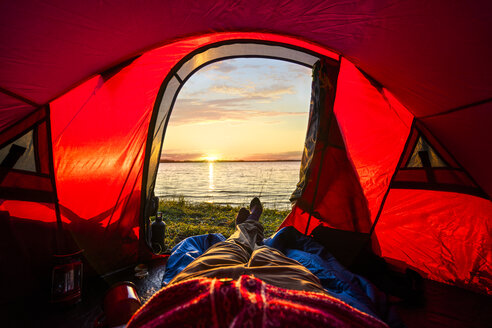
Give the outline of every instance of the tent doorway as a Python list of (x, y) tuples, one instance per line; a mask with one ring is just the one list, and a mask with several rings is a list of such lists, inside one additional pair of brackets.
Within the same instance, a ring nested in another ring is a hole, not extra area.
[(185, 237), (212, 232), (219, 232), (227, 236), (233, 232), (235, 214), (240, 206), (247, 206), (253, 196), (260, 196), (266, 208), (267, 235), (273, 233), (290, 211), (290, 197), (299, 179), (300, 162), (306, 133), (311, 92), (312, 68), (287, 61), (262, 58), (236, 58), (212, 63), (201, 69), (189, 79), (179, 93), (166, 131), (154, 191), (161, 201), (161, 208), (168, 226), (166, 237), (169, 248)]
[[(159, 162), (161, 156), (164, 137), (178, 95), (185, 83), (195, 72), (209, 64), (227, 59), (242, 58), (254, 58), (277, 59), (301, 65), (310, 68), (318, 61), (320, 55), (311, 50), (281, 43), (260, 40), (234, 39), (211, 44), (198, 49), (183, 58), (169, 73), (162, 84), (155, 104), (149, 128), (143, 172), (142, 182), (140, 230), (145, 232), (145, 240), (149, 246), (149, 219), (156, 211), (155, 202), (151, 201), (155, 194), (156, 181)], [(334, 53), (328, 53), (328, 55), (338, 58)]]

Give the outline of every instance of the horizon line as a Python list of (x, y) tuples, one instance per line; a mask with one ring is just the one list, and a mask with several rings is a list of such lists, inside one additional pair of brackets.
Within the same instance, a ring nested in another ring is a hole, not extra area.
[(206, 160), (175, 160), (161, 159), (160, 158), (159, 163), (203, 163), (224, 162), (299, 162), (302, 160), (300, 159), (281, 159), (259, 160), (216, 160), (212, 161)]

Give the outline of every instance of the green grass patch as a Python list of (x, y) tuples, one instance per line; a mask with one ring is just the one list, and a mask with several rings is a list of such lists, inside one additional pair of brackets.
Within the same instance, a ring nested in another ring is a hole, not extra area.
[[(218, 205), (211, 203), (193, 203), (181, 198), (172, 200), (161, 200), (159, 204), (159, 211), (163, 213), (163, 219), (166, 224), (166, 234), (165, 243), (169, 250), (182, 240), (190, 236), (212, 233), (220, 233), (227, 238), (235, 231), (235, 219), (240, 207), (236, 207), (227, 205)], [(264, 226), (265, 230), (264, 234), (267, 238), (274, 233), (287, 215), (289, 214), (290, 210), (278, 210), (265, 208), (260, 220)]]

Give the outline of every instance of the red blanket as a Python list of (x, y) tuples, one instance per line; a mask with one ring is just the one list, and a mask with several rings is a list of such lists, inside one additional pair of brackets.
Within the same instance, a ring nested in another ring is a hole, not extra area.
[(359, 311), (337, 299), (324, 294), (283, 289), (265, 283), (259, 279), (249, 276), (242, 276), (239, 280), (199, 278), (186, 281), (164, 288), (154, 295), (130, 320), (128, 327), (294, 327), (298, 328), (317, 327), (388, 327), (385, 323), (369, 315)]

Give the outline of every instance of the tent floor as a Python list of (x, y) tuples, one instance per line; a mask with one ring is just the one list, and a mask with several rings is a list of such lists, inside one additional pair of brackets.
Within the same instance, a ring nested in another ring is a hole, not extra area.
[[(116, 272), (87, 284), (80, 303), (70, 308), (62, 310), (53, 307), (33, 306), (21, 306), (17, 305), (11, 308), (4, 308), (0, 311), (7, 313), (1, 317), (8, 320), (5, 326), (2, 322), (2, 326), (13, 327), (42, 327), (46, 326), (55, 327), (82, 327), (93, 328), (95, 321), (103, 314), (102, 303), (105, 294), (109, 287), (115, 283), (122, 281), (133, 281), (137, 287), (137, 291), (143, 303), (149, 299), (154, 293), (160, 289), (162, 278), (166, 267), (164, 258), (148, 263), (149, 275), (143, 279), (135, 278), (133, 267)], [(413, 307), (397, 304), (397, 311), (408, 328), (441, 327), (489, 327), (492, 320), (492, 297), (475, 293), (458, 288), (426, 280), (424, 285), (425, 295), (425, 307)]]

